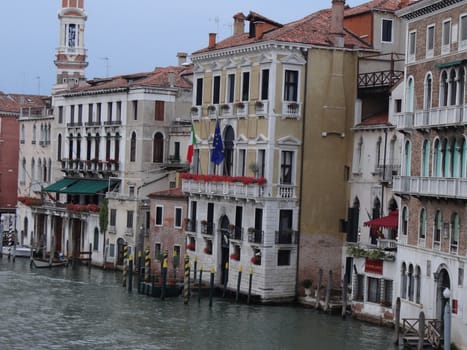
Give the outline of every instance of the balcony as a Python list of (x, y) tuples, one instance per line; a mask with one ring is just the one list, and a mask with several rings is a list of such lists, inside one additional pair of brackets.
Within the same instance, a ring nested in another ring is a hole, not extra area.
[(201, 106), (192, 106), (190, 112), (191, 118), (194, 120), (199, 120), (201, 116)]
[(400, 172), (401, 166), (399, 165), (393, 164), (389, 164), (383, 165), (381, 160), (380, 163), (375, 168), (373, 175), (378, 176), (380, 177), (382, 181), (387, 182), (392, 182), (392, 180), (393, 176), (397, 176)]
[(108, 127), (115, 126), (119, 126), (123, 123), (122, 122), (121, 120), (111, 120), (109, 121), (104, 121), (104, 126)]
[(85, 126), (88, 127), (99, 127), (101, 126), (101, 122), (99, 121), (92, 121), (88, 122), (85, 122)]
[(232, 240), (242, 241), (243, 239), (243, 228), (238, 226), (232, 225), (230, 225), (229, 228), (229, 238)]
[(302, 104), (296, 102), (290, 101), (283, 101), (282, 106), (282, 118), (285, 119), (299, 119), (301, 118), (302, 110)]
[(467, 123), (467, 106), (443, 106), (445, 107), (440, 107), (429, 110), (416, 111), (414, 118), (414, 128), (424, 128), (444, 126), (454, 126)]
[(394, 261), (395, 259), (397, 248), (397, 242), (393, 240), (385, 240), (379, 239), (377, 245), (368, 244), (352, 243), (347, 243), (347, 249), (346, 254), (355, 258), (367, 258), (373, 260), (379, 260)]
[(281, 184), (277, 185), (277, 196), (280, 198), (296, 198), (296, 187), (295, 185), (285, 184)]
[(248, 242), (251, 243), (262, 244), (263, 242), (264, 233), (262, 230), (254, 228), (253, 229), (252, 227), (248, 229)]
[(263, 116), (267, 115), (268, 107), (268, 101), (257, 101), (255, 104), (255, 114), (258, 116)]
[(196, 233), (196, 229), (197, 221), (195, 220), (190, 219), (186, 219), (185, 230), (188, 233)]
[(252, 198), (262, 198), (264, 195), (264, 186), (266, 181), (264, 178), (242, 177), (208, 175), (188, 174), (185, 173), (181, 175), (182, 179), (182, 191), (193, 194), (212, 196), (216, 196), (251, 199)]
[(390, 87), (396, 84), (404, 75), (403, 71), (396, 71), (391, 70), (387, 71), (381, 71), (365, 73), (358, 74), (358, 88), (370, 88), (387, 86)]
[(283, 230), (277, 231), (275, 233), (275, 243), (278, 244), (297, 244), (298, 240), (298, 231), (297, 231), (290, 229), (285, 229), (287, 230)]
[(202, 221), (201, 222), (201, 233), (204, 235), (213, 236), (213, 235), (215, 231), (215, 226), (213, 222), (208, 222), (204, 220)]
[(226, 118), (233, 117), (233, 109), (234, 107), (232, 103), (225, 103), (220, 106), (220, 111), (219, 116), (222, 118)]
[(414, 114), (411, 112), (408, 112), (404, 113), (398, 113), (394, 116), (397, 120), (397, 129), (400, 130), (404, 131), (409, 131), (413, 129), (414, 125)]
[(393, 178), (393, 191), (396, 193), (407, 194), (430, 197), (440, 197), (456, 199), (467, 199), (467, 179), (463, 178), (453, 178), (431, 177), (405, 176), (398, 176)]
[(248, 104), (243, 102), (237, 102), (235, 105), (236, 109), (236, 113), (237, 117), (242, 118), (246, 118), (248, 115)]
[(209, 105), (207, 109), (209, 119), (216, 119), (218, 116), (219, 105)]
[(82, 127), (83, 123), (81, 122), (69, 122), (71, 123), (67, 123), (67, 127)]

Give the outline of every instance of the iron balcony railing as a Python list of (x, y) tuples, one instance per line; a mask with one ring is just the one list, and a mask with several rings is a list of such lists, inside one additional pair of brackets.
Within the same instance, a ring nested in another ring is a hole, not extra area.
[(264, 231), (254, 228), (249, 228), (248, 231), (248, 242), (251, 243), (263, 244)]
[(214, 229), (215, 226), (213, 222), (208, 222), (203, 220), (202, 222), (201, 220), (201, 233), (205, 235), (210, 235), (211, 237), (214, 233), (215, 232)]
[(275, 243), (278, 244), (296, 244), (297, 242), (298, 235), (298, 231), (288, 229), (286, 230), (280, 230), (275, 232)]

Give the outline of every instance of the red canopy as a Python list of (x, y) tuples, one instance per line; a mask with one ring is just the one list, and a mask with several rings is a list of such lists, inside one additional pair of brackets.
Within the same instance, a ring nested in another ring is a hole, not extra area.
[(396, 229), (398, 226), (398, 210), (397, 210), (390, 212), (389, 215), (375, 219), (365, 222), (364, 223), (365, 226), (369, 226), (375, 228), (381, 228), (379, 227), (388, 228), (392, 228)]

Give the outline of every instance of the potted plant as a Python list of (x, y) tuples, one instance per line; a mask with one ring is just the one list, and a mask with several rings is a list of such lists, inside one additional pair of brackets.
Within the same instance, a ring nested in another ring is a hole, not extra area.
[(191, 112), (193, 113), (197, 113), (198, 111), (198, 107), (194, 106), (192, 107), (191, 108)]
[(305, 291), (306, 298), (307, 296), (308, 298), (311, 294), (312, 280), (310, 279), (304, 279), (301, 284)]
[(215, 112), (216, 108), (214, 105), (209, 105), (207, 109), (208, 109), (209, 112)]
[(246, 105), (242, 102), (240, 101), (236, 103), (236, 107), (240, 109), (243, 109), (245, 106)]

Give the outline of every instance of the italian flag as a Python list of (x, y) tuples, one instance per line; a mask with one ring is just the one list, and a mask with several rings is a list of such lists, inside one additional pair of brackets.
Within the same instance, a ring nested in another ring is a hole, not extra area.
[(192, 158), (194, 153), (194, 149), (196, 145), (196, 138), (193, 125), (191, 127), (190, 143), (188, 147), (187, 154), (187, 160), (191, 165), (192, 161)]

